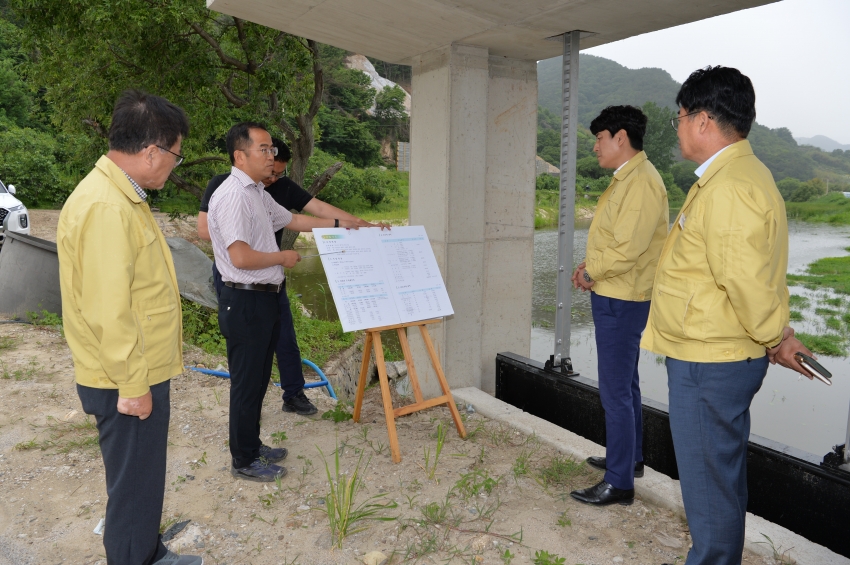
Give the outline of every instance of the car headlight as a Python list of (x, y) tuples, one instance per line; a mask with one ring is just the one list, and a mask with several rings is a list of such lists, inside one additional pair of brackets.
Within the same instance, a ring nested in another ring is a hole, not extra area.
[(11, 212), (21, 210), (25, 207), (22, 205), (18, 205), (7, 209)]
[(26, 214), (23, 214), (19, 216), (19, 223), (21, 228), (24, 229), (28, 227), (28, 218)]

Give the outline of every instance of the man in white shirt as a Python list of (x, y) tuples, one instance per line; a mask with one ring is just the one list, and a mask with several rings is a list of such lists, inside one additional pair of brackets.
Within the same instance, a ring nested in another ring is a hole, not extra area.
[(293, 267), (301, 258), (296, 251), (279, 251), (273, 232), (286, 226), (298, 232), (320, 227), (358, 228), (354, 221), (314, 218), (292, 213), (276, 203), (264, 187), (263, 180), (272, 175), (276, 150), (269, 134), (261, 123), (243, 122), (232, 127), (226, 137), (227, 148), (233, 167), (230, 175), (215, 192), (209, 203), (208, 222), (216, 263), (224, 282), (219, 302), (219, 325), (227, 343), (228, 360), (231, 378), (229, 436), (233, 476), (250, 481), (271, 482), (287, 473), (285, 468), (274, 464), (286, 458), (287, 450), (263, 445), (259, 436), (262, 404), (270, 379), (274, 350), (280, 326), (278, 298), (285, 277), (283, 267)]

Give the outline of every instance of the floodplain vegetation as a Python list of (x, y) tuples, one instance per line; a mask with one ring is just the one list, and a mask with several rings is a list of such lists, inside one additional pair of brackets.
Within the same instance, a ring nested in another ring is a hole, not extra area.
[(790, 299), (790, 316), (792, 324), (798, 330), (795, 335), (811, 350), (817, 354), (839, 357), (847, 357), (850, 340), (850, 256), (820, 259), (810, 264), (805, 275), (788, 274), (787, 280), (791, 294)]

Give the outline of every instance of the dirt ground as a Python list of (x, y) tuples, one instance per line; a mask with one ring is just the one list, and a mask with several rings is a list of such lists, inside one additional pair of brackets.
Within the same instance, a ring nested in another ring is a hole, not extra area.
[[(188, 371), (171, 381), (172, 409), (162, 530), (185, 520), (191, 521), (168, 545), (177, 552), (203, 555), (206, 564), (356, 564), (372, 551), (380, 551), (394, 563), (430, 563), (641, 564), (683, 563), (690, 541), (686, 525), (670, 512), (636, 501), (633, 506), (589, 507), (570, 499), (569, 490), (595, 484), (602, 475), (567, 458), (536, 440), (463, 408), (468, 439), (459, 439), (446, 407), (430, 409), (397, 420), (402, 462), (392, 463), (378, 386), (368, 389), (360, 423), (325, 420), (319, 416), (337, 405), (320, 388), (306, 391), (319, 407), (319, 415), (308, 418), (282, 412), (278, 388), (268, 391), (261, 430), (264, 443), (288, 447), (287, 474), (278, 485), (239, 481), (230, 476), (227, 432), (229, 381)], [(93, 532), (106, 511), (105, 481), (93, 423), (83, 412), (75, 392), (70, 352), (60, 330), (0, 322), (0, 565), (61, 564), (106, 564), (101, 537)], [(328, 517), (329, 479), (321, 453), (325, 454), (333, 477), (335, 451), (339, 453), (343, 480), (351, 476), (361, 457), (356, 505), (372, 500), (395, 505), (377, 513), (392, 520), (356, 522), (340, 548), (333, 548)], [(226, 361), (186, 346), (184, 362), (214, 367)], [(46, 220), (59, 215), (33, 211), (33, 236), (51, 239)], [(163, 216), (167, 236), (189, 230)], [(746, 552), (747, 563), (767, 563), (765, 559)]]
[[(289, 449), (288, 474), (278, 487), (236, 480), (228, 474), (227, 421), (228, 381), (188, 371), (172, 381), (172, 415), (163, 526), (190, 519), (190, 524), (170, 545), (183, 553), (202, 554), (208, 564), (357, 563), (370, 551), (381, 551), (394, 562), (505, 563), (512, 554), (512, 563), (533, 563), (538, 550), (563, 557), (567, 564), (637, 563), (642, 564), (681, 563), (690, 543), (686, 526), (669, 512), (636, 501), (632, 507), (589, 508), (570, 499), (569, 489), (595, 484), (602, 475), (570, 461), (537, 441), (473, 413), (464, 413), (469, 439), (459, 439), (446, 408), (437, 408), (398, 419), (402, 463), (392, 464), (377, 386), (368, 390), (360, 424), (283, 414), (277, 389), (270, 390), (264, 406), (263, 441), (272, 446), (277, 441)], [(74, 387), (70, 353), (60, 331), (19, 324), (0, 324), (0, 489), (4, 502), (0, 508), (0, 564), (105, 564), (101, 538), (92, 532), (106, 510), (104, 475), (92, 422), (83, 414)], [(341, 549), (331, 549), (326, 503), (329, 482), (319, 448), (327, 457), (333, 475), (333, 451), (338, 448), (342, 470), (350, 472), (363, 454), (362, 485), (357, 504), (376, 494), (399, 505), (380, 513), (396, 520), (361, 524), (367, 528), (346, 538)], [(185, 361), (215, 366), (224, 360), (187, 347)], [(306, 391), (324, 413), (336, 403), (317, 388)], [(440, 424), (446, 433), (439, 459), (434, 463)], [(747, 554), (748, 563), (764, 562)]]

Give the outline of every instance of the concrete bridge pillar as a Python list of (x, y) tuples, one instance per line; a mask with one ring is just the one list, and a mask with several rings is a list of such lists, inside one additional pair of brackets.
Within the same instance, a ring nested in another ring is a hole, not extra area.
[[(495, 388), (495, 353), (507, 350), (528, 356), (530, 343), (537, 103), (536, 62), (490, 56), (486, 48), (455, 44), (413, 57), (410, 199), (410, 223), (426, 227), (456, 314), (430, 330), (451, 387), (475, 386), (491, 393)], [(415, 362), (425, 397), (439, 394), (438, 384), (418, 331), (409, 332)]]

